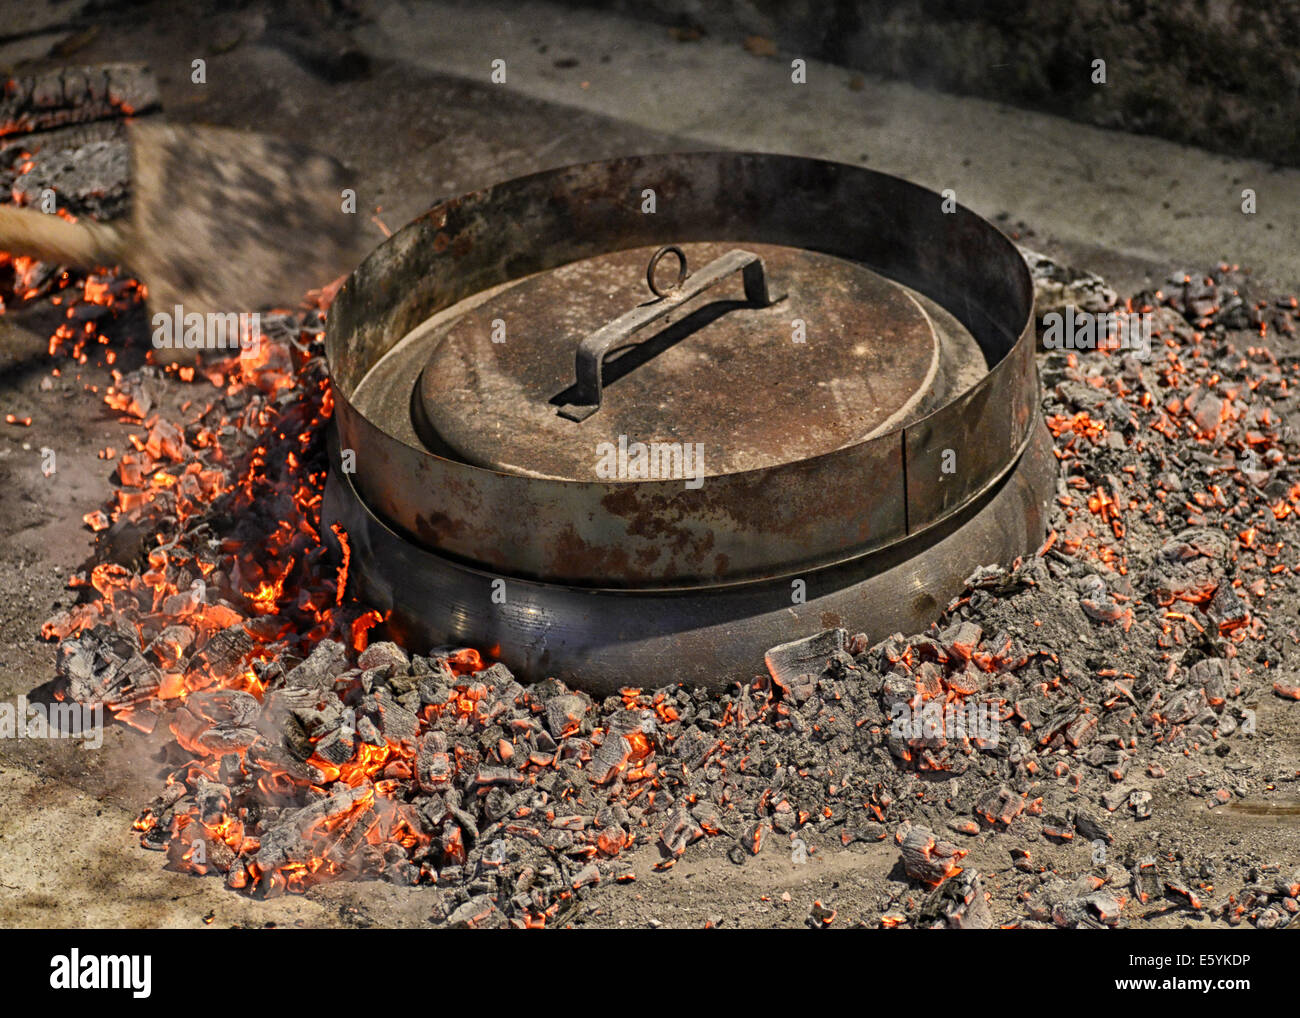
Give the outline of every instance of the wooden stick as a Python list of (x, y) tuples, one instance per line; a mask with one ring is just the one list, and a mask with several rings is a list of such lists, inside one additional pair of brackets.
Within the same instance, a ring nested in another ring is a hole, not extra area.
[(122, 262), (125, 245), (121, 233), (110, 225), (83, 219), (74, 223), (56, 215), (10, 205), (0, 205), (0, 251), (39, 258), (44, 261), (93, 268), (100, 265), (113, 265)]

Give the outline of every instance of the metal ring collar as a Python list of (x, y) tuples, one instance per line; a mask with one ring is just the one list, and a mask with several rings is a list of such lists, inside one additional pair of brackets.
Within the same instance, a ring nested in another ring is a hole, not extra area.
[[(416, 543), (446, 556), (504, 574), (589, 587), (655, 589), (747, 582), (852, 560), (935, 527), (990, 490), (1012, 469), (1029, 440), (1038, 402), (1033, 335), (1033, 288), (1027, 267), (1014, 245), (990, 224), (965, 208), (946, 212), (938, 194), (904, 180), (855, 166), (790, 156), (736, 152), (696, 152), (626, 158), (547, 171), (440, 203), (377, 248), (350, 277), (330, 309), (326, 341), (340, 445), (357, 451), (354, 485), (369, 508)], [(560, 480), (505, 473), (459, 461), (388, 433), (353, 405), (352, 398), (364, 376), (402, 340), (436, 313), (502, 283), (617, 250), (717, 240), (797, 247), (855, 261), (934, 300), (958, 319), (984, 351), (988, 373), (969, 389), (919, 421), (822, 455), (759, 469), (711, 475), (694, 491), (672, 480)], [(650, 217), (626, 197), (651, 184), (669, 196)]]
[[(646, 275), (647, 283), (650, 289), (657, 297), (664, 298), (669, 296), (683, 285), (687, 277), (687, 258), (681, 248), (675, 245), (664, 245), (651, 258), (648, 264)], [(679, 268), (677, 279), (666, 291), (659, 288), (655, 280), (655, 271), (661, 259), (670, 252), (678, 258)]]

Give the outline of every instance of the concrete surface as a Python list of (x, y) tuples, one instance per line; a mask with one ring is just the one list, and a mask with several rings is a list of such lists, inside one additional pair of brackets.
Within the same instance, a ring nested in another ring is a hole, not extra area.
[[(977, 99), (949, 96), (894, 82), (868, 79), (854, 92), (849, 70), (809, 60), (806, 85), (792, 84), (789, 58), (753, 56), (732, 39), (677, 43), (666, 29), (603, 13), (567, 10), (544, 4), (414, 3), (367, 0), (375, 21), (355, 36), (370, 52), (568, 108), (602, 115), (704, 145), (798, 154), (844, 161), (899, 175), (938, 191), (951, 187), (961, 203), (988, 217), (1006, 213), (1075, 252), (1076, 259), (1126, 285), (1135, 271), (1174, 262), (1193, 270), (1223, 259), (1266, 270), (1288, 290), (1300, 283), (1300, 172), (1246, 159), (1233, 159), (1157, 139), (1109, 131)], [(1241, 190), (1254, 188), (1259, 210), (1254, 216), (1241, 213)], [(506, 85), (490, 84), (493, 59), (506, 60)]]

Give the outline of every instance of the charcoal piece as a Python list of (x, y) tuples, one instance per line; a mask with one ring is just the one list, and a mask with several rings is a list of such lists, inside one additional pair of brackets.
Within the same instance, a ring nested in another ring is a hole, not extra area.
[(23, 171), (16, 176), (11, 186), (11, 193), (18, 204), (40, 208), (46, 188), (55, 191), (58, 209), (77, 217), (87, 216), (102, 221), (120, 218), (128, 212), (130, 188), (130, 152), (125, 136), (89, 142), (74, 149), (63, 149), (44, 144), (23, 163)]
[(217, 756), (248, 750), (259, 738), (259, 732), (253, 727), (224, 724), (218, 724), (210, 727), (195, 739), (195, 744), (200, 747), (206, 755)]
[(227, 627), (214, 634), (195, 656), (196, 663), (204, 664), (213, 675), (220, 677), (235, 675), (242, 669), (244, 660), (253, 648), (252, 638), (242, 624), (238, 623)]
[(1112, 767), (1127, 759), (1128, 754), (1114, 746), (1099, 745), (1092, 746), (1086, 753), (1078, 757), (1088, 764), (1095, 767)]
[(101, 625), (61, 643), (55, 678), (65, 689), (70, 700), (87, 704), (102, 703), (112, 708), (119, 708), (142, 702), (152, 697), (161, 686), (161, 672), (141, 655), (132, 641), (108, 626)]
[(263, 700), (263, 713), (268, 722), (273, 725), (281, 724), (294, 710), (314, 710), (320, 696), (317, 690), (305, 687), (283, 687), (267, 692)]
[(918, 918), (924, 921), (932, 921), (933, 925), (956, 929), (990, 929), (993, 925), (993, 918), (983, 877), (975, 871), (965, 871), (954, 879), (946, 881), (933, 891), (922, 905)]
[(896, 668), (885, 675), (880, 693), (882, 707), (893, 716), (898, 716), (897, 708), (911, 703), (917, 695), (916, 683), (910, 674)]
[(254, 861), (263, 873), (272, 873), (289, 863), (305, 863), (313, 856), (314, 848), (310, 834), (323, 821), (348, 814), (360, 799), (372, 793), (365, 786), (345, 789), (300, 809), (286, 810), (275, 824), (263, 834)]
[(505, 918), (500, 912), (490, 896), (484, 894), (472, 898), (454, 909), (447, 918), (447, 924), (453, 928), (500, 928), (507, 924)]
[(1016, 701), (1014, 707), (1017, 714), (1029, 724), (1032, 728), (1037, 729), (1045, 725), (1049, 716), (1049, 706), (1046, 700), (1040, 697), (1035, 697)]
[(553, 698), (546, 703), (546, 724), (552, 736), (558, 740), (579, 730), (587, 706), (581, 697), (571, 694), (565, 694)]
[(570, 885), (576, 890), (599, 883), (601, 879), (601, 875), (599, 867), (596, 863), (589, 863), (580, 870), (573, 878)]
[(455, 680), (455, 676), (446, 665), (442, 664), (437, 671), (422, 675), (419, 679), (417, 686), (420, 703), (424, 705), (441, 705), (447, 703), (452, 696), (451, 687)]
[(1079, 835), (1090, 843), (1100, 840), (1108, 844), (1113, 843), (1113, 837), (1099, 821), (1088, 813), (1080, 811), (1073, 814), (1072, 821), (1075, 829)]
[(306, 659), (289, 671), (285, 679), (286, 685), (312, 687), (325, 690), (331, 686), (335, 678), (347, 669), (347, 653), (343, 644), (333, 640), (322, 640), (312, 650)]
[(1229, 662), (1221, 658), (1204, 658), (1191, 666), (1186, 673), (1184, 682), (1203, 688), (1208, 692), (1211, 687), (1218, 689), (1225, 689), (1230, 685), (1232, 676)]
[(856, 810), (849, 813), (846, 818), (840, 836), (842, 844), (846, 846), (856, 843), (874, 843), (884, 840), (887, 836), (886, 828), (875, 820), (866, 810)]
[(630, 757), (632, 750), (632, 745), (623, 735), (610, 733), (596, 750), (590, 766), (590, 778), (596, 784), (606, 784), (618, 775)]
[(1249, 622), (1250, 614), (1245, 604), (1229, 583), (1220, 583), (1207, 608), (1208, 613), (1217, 625), (1221, 633), (1226, 634)]
[(681, 856), (688, 845), (704, 835), (704, 830), (696, 823), (687, 810), (679, 808), (671, 814), (659, 833), (659, 841), (669, 856), (675, 858)]
[(313, 752), (322, 759), (337, 766), (350, 761), (355, 754), (356, 748), (354, 734), (351, 730), (341, 727), (332, 731), (313, 744)]
[(1005, 786), (999, 786), (980, 799), (976, 806), (976, 812), (991, 824), (999, 823), (1007, 825), (1020, 815), (1024, 807), (1024, 798)]
[[(500, 662), (496, 662), (487, 668), (475, 673), (474, 680), (493, 690), (499, 696), (508, 696), (508, 691), (517, 684), (514, 675), (506, 665)], [(513, 700), (513, 695), (508, 697)]]
[(1229, 546), (1226, 535), (1208, 528), (1189, 528), (1170, 539), (1161, 547), (1145, 578), (1148, 585), (1153, 587), (1158, 600), (1165, 605), (1176, 599), (1197, 603), (1211, 595), (1223, 579)]
[(963, 621), (946, 629), (940, 634), (940, 641), (946, 649), (949, 654), (963, 661), (969, 661), (972, 653), (978, 648), (982, 635), (982, 629), (978, 624), (968, 621)]
[(766, 652), (764, 660), (773, 682), (787, 690), (801, 675), (820, 675), (829, 657), (846, 650), (848, 634), (846, 629), (829, 629), (819, 634), (775, 646)]
[(403, 707), (388, 691), (380, 691), (374, 698), (378, 707), (377, 718), (377, 727), (387, 741), (399, 742), (405, 739), (415, 739), (419, 723), (417, 715)]
[(390, 669), (387, 675), (400, 675), (408, 673), (410, 663), (405, 651), (393, 642), (379, 641), (368, 645), (358, 658), (357, 664), (361, 669), (366, 670), (386, 666)]
[(1057, 814), (1048, 813), (1043, 816), (1041, 833), (1046, 838), (1062, 842), (1073, 839), (1075, 826), (1066, 818)]
[(929, 828), (917, 825), (910, 828), (900, 844), (904, 869), (908, 876), (932, 886), (937, 886), (963, 870), (957, 862), (969, 852), (946, 842), (938, 842)]
[(373, 746), (385, 746), (387, 741), (369, 717), (361, 716), (358, 720), (356, 730), (362, 741)]
[(261, 703), (249, 693), (239, 690), (225, 689), (223, 690), (205, 690), (192, 693), (185, 699), (186, 706), (192, 711), (215, 723), (245, 724), (258, 717), (262, 709)]
[(436, 732), (428, 734), (421, 738), (416, 764), (416, 779), (421, 789), (427, 792), (435, 792), (444, 788), (450, 781), (455, 771), (449, 755), (446, 750), (446, 739)]
[(141, 64), (120, 63), (100, 66), (62, 68), (33, 75), (9, 77), (0, 88), (0, 137), (46, 130), (75, 123), (142, 114), (158, 109), (160, 102), (158, 86), (151, 72)]
[(524, 782), (524, 776), (518, 772), (505, 767), (480, 767), (475, 773), (473, 780), (474, 787), (483, 788), (499, 787), (510, 788), (516, 788)]

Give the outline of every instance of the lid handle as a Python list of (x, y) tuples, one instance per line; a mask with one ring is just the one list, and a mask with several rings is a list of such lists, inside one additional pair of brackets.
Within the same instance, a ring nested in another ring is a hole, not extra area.
[[(719, 283), (736, 271), (742, 272), (746, 300), (754, 307), (765, 308), (785, 298), (785, 293), (769, 296), (768, 283), (761, 257), (741, 249), (733, 250), (711, 262), (698, 272), (688, 275), (685, 253), (677, 245), (665, 245), (650, 258), (646, 276), (649, 287), (658, 299), (630, 310), (583, 339), (577, 348), (575, 358), (575, 382), (570, 389), (572, 400), (560, 406), (557, 413), (567, 419), (580, 422), (594, 414), (601, 406), (604, 361), (607, 355), (628, 345), (633, 334)], [(668, 253), (675, 254), (679, 263), (678, 278), (668, 289), (661, 291), (654, 278), (659, 261)]]

